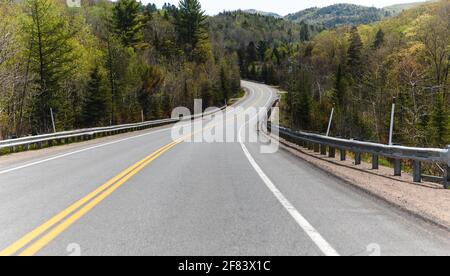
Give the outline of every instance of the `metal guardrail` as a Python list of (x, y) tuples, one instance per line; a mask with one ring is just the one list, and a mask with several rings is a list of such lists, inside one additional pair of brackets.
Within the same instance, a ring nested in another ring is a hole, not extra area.
[(355, 153), (355, 165), (361, 165), (361, 155), (364, 153), (372, 155), (372, 169), (379, 169), (379, 156), (394, 159), (394, 176), (401, 176), (402, 170), (402, 160), (412, 160), (413, 174), (414, 182), (421, 182), (423, 178), (422, 171), (422, 163), (439, 163), (444, 164), (444, 173), (443, 177), (439, 177), (446, 189), (450, 187), (450, 145), (446, 149), (422, 148), (398, 146), (392, 146), (374, 143), (336, 138), (293, 130), (275, 125), (268, 121), (267, 126), (269, 131), (272, 131), (272, 128), (277, 128), (280, 137), (288, 141), (322, 154), (327, 155), (332, 158), (336, 158), (336, 150), (340, 150), (340, 157), (341, 161), (345, 161), (347, 151)]
[(224, 107), (213, 110), (209, 112), (176, 119), (167, 119), (143, 122), (139, 123), (118, 125), (114, 126), (91, 128), (82, 129), (70, 131), (66, 131), (48, 134), (32, 136), (28, 136), (15, 139), (3, 140), (0, 141), (0, 151), (4, 149), (9, 149), (9, 152), (15, 152), (19, 150), (41, 149), (45, 146), (52, 146), (65, 143), (94, 139), (98, 137), (114, 135), (116, 134), (152, 128), (176, 123), (182, 121), (194, 120), (204, 116), (208, 116), (223, 110), (227, 107), (225, 105)]

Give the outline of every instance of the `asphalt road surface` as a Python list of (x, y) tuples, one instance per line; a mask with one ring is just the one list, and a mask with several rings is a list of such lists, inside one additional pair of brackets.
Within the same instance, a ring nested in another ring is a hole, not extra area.
[[(242, 123), (227, 122), (234, 129), (236, 141), (227, 143), (186, 142), (192, 135), (201, 137), (197, 128), (180, 139), (173, 140), (170, 127), (159, 128), (46, 150), (0, 157), (0, 250), (3, 255), (236, 255), (450, 255), (450, 233), (426, 223), (352, 188), (281, 149), (271, 154), (261, 154), (262, 142), (247, 142), (245, 132), (256, 131), (257, 117), (250, 116)], [(244, 81), (243, 85), (248, 91), (246, 98), (237, 104), (242, 110), (227, 110), (225, 116), (230, 119), (243, 110), (270, 105), (276, 95), (275, 90), (267, 86)], [(209, 118), (200, 121), (207, 131), (215, 128)]]

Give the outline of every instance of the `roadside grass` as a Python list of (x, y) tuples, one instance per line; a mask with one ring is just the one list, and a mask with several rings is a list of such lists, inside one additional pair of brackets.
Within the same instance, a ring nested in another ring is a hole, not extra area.
[(236, 95), (235, 94), (233, 98), (229, 99), (227, 104), (229, 105), (233, 105), (234, 104), (245, 96), (246, 94), (245, 90), (241, 89), (240, 88), (238, 92)]

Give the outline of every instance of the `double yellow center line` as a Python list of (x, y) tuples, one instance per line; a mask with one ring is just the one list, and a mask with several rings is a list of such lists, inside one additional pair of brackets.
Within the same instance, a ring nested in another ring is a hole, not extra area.
[[(15, 255), (22, 256), (33, 256), (57, 237), (63, 232), (80, 219), (135, 175), (163, 154), (190, 137), (209, 128), (215, 127), (211, 126), (190, 134), (176, 140), (162, 147), (117, 175), (90, 193), (44, 223), (15, 242), (11, 245), (0, 252), (0, 256), (11, 256)], [(255, 102), (260, 100), (261, 96)]]
[[(126, 182), (132, 177), (160, 156), (184, 140), (180, 139), (164, 146), (120, 173), (116, 176), (66, 209), (55, 216), (2, 251), (0, 252), (0, 256), (9, 256), (13, 255), (33, 241), (35, 241), (18, 255), (21, 256), (31, 256), (35, 254), (82, 217)], [(36, 239), (41, 235), (53, 227), (54, 228), (39, 239)]]

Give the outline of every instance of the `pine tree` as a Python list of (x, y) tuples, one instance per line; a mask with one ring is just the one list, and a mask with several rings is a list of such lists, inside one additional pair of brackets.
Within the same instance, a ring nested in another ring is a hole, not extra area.
[(156, 100), (154, 96), (163, 82), (164, 80), (164, 76), (158, 68), (146, 66), (141, 75), (141, 86), (138, 92), (138, 100), (142, 110), (144, 114), (145, 119), (156, 119), (161, 112), (159, 111), (160, 107), (160, 102)]
[(449, 123), (449, 119), (448, 108), (445, 107), (444, 99), (442, 93), (439, 93), (437, 96), (436, 102), (433, 110), (431, 123), (432, 125), (431, 130), (432, 128), (432, 135), (431, 135), (433, 139), (435, 144), (439, 146), (446, 146), (449, 141), (449, 128), (448, 130)]
[(335, 84), (333, 94), (333, 100), (335, 105), (340, 108), (344, 108), (345, 104), (346, 92), (346, 88), (345, 77), (341, 65), (339, 65), (338, 68), (335, 79)]
[(363, 44), (357, 28), (358, 27), (353, 27), (351, 31), (350, 42), (350, 46), (348, 50), (348, 66), (351, 74), (354, 79), (358, 79), (362, 76), (363, 72), (362, 59), (362, 54)]
[(301, 22), (300, 31), (300, 40), (301, 42), (305, 42), (310, 41), (310, 29), (309, 25), (303, 22)]
[(258, 52), (254, 42), (253, 41), (249, 43), (246, 50), (246, 59), (248, 64), (251, 64), (257, 61), (258, 59)]
[(176, 15), (176, 21), (175, 23), (178, 34), (178, 38), (181, 44), (185, 46), (185, 51), (188, 55), (192, 61), (193, 59), (193, 51), (203, 42), (208, 38), (206, 30), (206, 20), (207, 18), (205, 14), (202, 10), (200, 2), (197, 0), (181, 0), (179, 4), (179, 9)]
[(374, 49), (379, 49), (384, 44), (385, 34), (382, 29), (378, 29), (380, 30), (377, 32), (373, 46)]
[(227, 76), (227, 73), (224, 65), (221, 66), (220, 75), (220, 88), (223, 94), (223, 99), (225, 103), (228, 103), (231, 93), (231, 91), (229, 83), (230, 82)]
[(258, 56), (260, 61), (264, 61), (266, 50), (267, 52), (268, 47), (267, 42), (263, 41), (259, 41), (257, 47)]
[(23, 31), (25, 38), (29, 41), (27, 44), (31, 45), (26, 55), (30, 57), (30, 72), (33, 72), (36, 76), (35, 84), (38, 91), (34, 96), (32, 109), (34, 124), (37, 132), (48, 132), (51, 128), (50, 107), (56, 114), (67, 100), (62, 94), (61, 87), (64, 81), (71, 77), (71, 72), (75, 69), (77, 56), (73, 44), (74, 32), (70, 30), (67, 21), (57, 7), (51, 0), (27, 0), (26, 5), (27, 11), (29, 16), (25, 19), (23, 26)]
[(113, 11), (113, 20), (115, 29), (117, 34), (121, 39), (123, 44), (128, 47), (136, 47), (138, 43), (142, 41), (143, 37), (142, 30), (143, 27), (142, 20), (140, 13), (141, 8), (139, 3), (135, 0), (119, 0), (115, 5)]
[(85, 98), (82, 111), (82, 122), (83, 126), (88, 127), (92, 127), (99, 126), (103, 125), (108, 122), (109, 108), (108, 106), (110, 97), (102, 82), (102, 77), (99, 71), (99, 67), (97, 66), (91, 71), (90, 78), (86, 86), (86, 91)]

